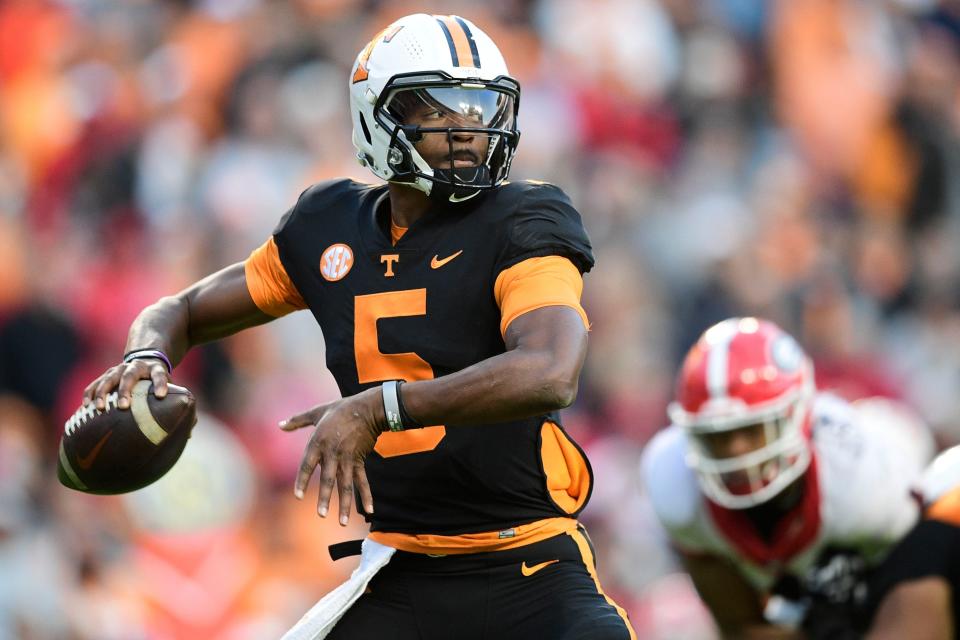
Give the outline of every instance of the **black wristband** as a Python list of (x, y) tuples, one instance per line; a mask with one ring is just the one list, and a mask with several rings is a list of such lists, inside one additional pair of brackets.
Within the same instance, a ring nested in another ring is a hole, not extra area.
[(404, 429), (422, 428), (424, 425), (411, 417), (405, 408), (402, 398), (401, 388), (404, 383), (403, 381), (399, 381), (396, 389), (399, 412)]
[(122, 362), (127, 363), (137, 359), (158, 359), (163, 362), (168, 372), (168, 374), (172, 372), (173, 367), (168, 357), (162, 351), (155, 349), (138, 349), (125, 353), (122, 359)]

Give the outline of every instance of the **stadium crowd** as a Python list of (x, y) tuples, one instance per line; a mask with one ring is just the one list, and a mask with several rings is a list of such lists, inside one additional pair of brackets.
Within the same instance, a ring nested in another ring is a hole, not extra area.
[(594, 537), (605, 589), (629, 611), (639, 637), (710, 638), (712, 622), (669, 553), (638, 481), (641, 448), (664, 423), (679, 359), (704, 328), (729, 315), (767, 316), (795, 335), (814, 358), (818, 385), (852, 399), (878, 394), (905, 400), (929, 422), (941, 447), (960, 443), (960, 93), (960, 3), (947, 0), (493, 0), (489, 2), (378, 0), (7, 0), (0, 4), (0, 640), (244, 639), (277, 637), (352, 568), (329, 562), (325, 545), (364, 534), (357, 519), (345, 530), (293, 499), (293, 482), (307, 433), (283, 434), (276, 421), (337, 395), (314, 318), (302, 313), (196, 351), (172, 378), (198, 394), (203, 415), (181, 464), (158, 485), (124, 497), (93, 497), (62, 489), (54, 471), (58, 438), (86, 383), (121, 356), (128, 325), (142, 307), (223, 265), (246, 258), (308, 184), (339, 175), (369, 180), (351, 148), (346, 79), (356, 53), (382, 24), (416, 11), (466, 15), (496, 39), (521, 86), (521, 141), (511, 177), (546, 179), (563, 187), (583, 214), (598, 262), (585, 280), (584, 305), (592, 323), (590, 347), (577, 401), (564, 423), (585, 446), (596, 475), (596, 489), (583, 518)]

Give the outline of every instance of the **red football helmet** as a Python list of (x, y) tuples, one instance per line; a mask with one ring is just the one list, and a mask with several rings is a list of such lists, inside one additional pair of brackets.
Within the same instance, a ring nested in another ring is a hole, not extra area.
[(671, 420), (685, 430), (691, 443), (689, 461), (707, 498), (724, 507), (734, 509), (748, 508), (768, 501), (801, 476), (810, 464), (809, 423), (815, 388), (812, 363), (794, 339), (770, 321), (747, 317), (724, 320), (708, 329), (686, 355), (678, 380), (676, 398), (668, 409)]

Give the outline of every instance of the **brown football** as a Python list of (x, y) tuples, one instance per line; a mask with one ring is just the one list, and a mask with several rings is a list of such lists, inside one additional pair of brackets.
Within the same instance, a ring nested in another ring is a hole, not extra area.
[(168, 384), (168, 394), (162, 399), (155, 398), (151, 381), (141, 380), (134, 388), (129, 409), (122, 410), (117, 407), (118, 393), (114, 392), (108, 395), (105, 409), (97, 410), (93, 404), (82, 406), (66, 421), (59, 448), (58, 475), (60, 482), (71, 489), (94, 494), (115, 494), (128, 492), (144, 487), (162, 477), (179, 459), (196, 421), (196, 404), (193, 394), (184, 387)]

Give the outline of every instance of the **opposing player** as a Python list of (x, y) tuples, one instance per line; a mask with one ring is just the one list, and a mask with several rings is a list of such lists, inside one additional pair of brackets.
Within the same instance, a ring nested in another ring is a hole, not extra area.
[(319, 514), (325, 517), (336, 486), (340, 521), (346, 524), (355, 496), (371, 527), (359, 573), (292, 630), (289, 637), (388, 638), (633, 638), (625, 613), (603, 594), (597, 581), (591, 545), (576, 517), (589, 499), (592, 477), (586, 457), (560, 426), (557, 411), (573, 401), (586, 348), (587, 320), (579, 301), (583, 274), (593, 266), (592, 250), (578, 214), (560, 188), (539, 182), (506, 183), (519, 137), (517, 120), (520, 92), (492, 39), (463, 17), (417, 14), (401, 19), (379, 33), (358, 55), (349, 80), (354, 141), (360, 161), (388, 184), (370, 185), (343, 179), (322, 183), (305, 190), (268, 240), (249, 257), (144, 310), (131, 327), (124, 361), (88, 386), (85, 398), (100, 405), (115, 387), (125, 407), (135, 380), (150, 377), (162, 396), (170, 370), (190, 347), (304, 308), (311, 310), (325, 335), (327, 363), (344, 397), (284, 421), (284, 429), (314, 428), (295, 483), (295, 494), (302, 498), (312, 474), (320, 469)]
[(914, 524), (918, 509), (909, 492), (933, 451), (932, 439), (924, 427), (897, 404), (879, 398), (851, 404), (829, 394), (815, 391), (812, 364), (795, 340), (771, 322), (754, 318), (732, 318), (709, 328), (687, 354), (679, 376), (676, 401), (670, 407), (671, 426), (656, 436), (642, 455), (642, 478), (656, 512), (679, 553), (699, 593), (725, 635), (760, 638), (791, 637), (801, 617), (804, 591), (818, 579), (818, 570), (836, 571), (841, 562), (875, 563)]

